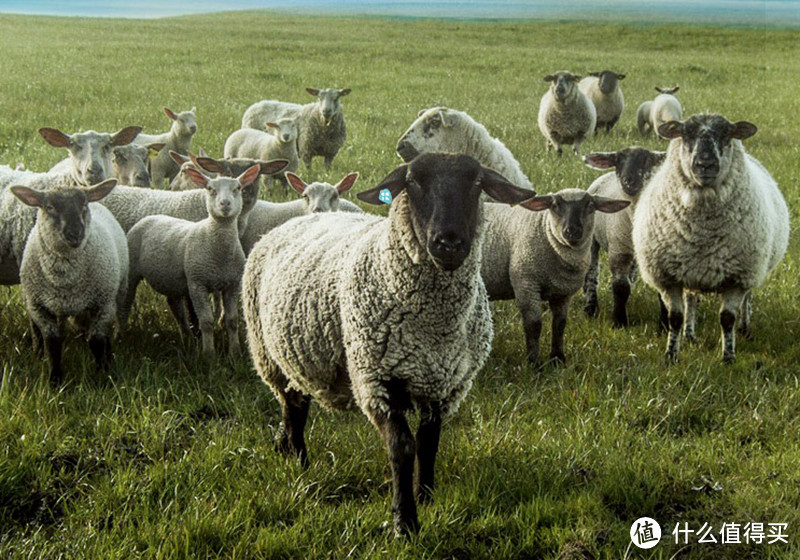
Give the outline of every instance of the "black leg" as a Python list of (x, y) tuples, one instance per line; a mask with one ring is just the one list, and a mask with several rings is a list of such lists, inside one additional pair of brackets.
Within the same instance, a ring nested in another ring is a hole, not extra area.
[(282, 409), (282, 434), (277, 446), (279, 451), (283, 453), (296, 455), (300, 460), (303, 467), (308, 468), (309, 462), (304, 437), (304, 431), (308, 416), (311, 398), (293, 389), (287, 389), (280, 397)]
[(430, 501), (434, 487), (434, 466), (439, 444), (442, 421), (440, 411), (439, 402), (425, 405), (420, 407), (421, 417), (416, 439), (417, 479), (416, 492), (417, 500), (421, 503), (426, 503)]
[(413, 493), (415, 450), (415, 442), (403, 411), (398, 409), (393, 409), (387, 414), (379, 413), (374, 416), (373, 420), (380, 432), (388, 451), (392, 473), (393, 485), (392, 509), (394, 530), (397, 535), (407, 535), (419, 532), (419, 526), (416, 505)]
[(612, 288), (614, 299), (614, 306), (612, 324), (613, 328), (619, 328), (628, 326), (627, 303), (631, 292), (631, 288), (629, 280), (627, 276), (613, 279)]
[(551, 352), (549, 357), (552, 362), (556, 363), (565, 364), (566, 360), (563, 344), (568, 312), (569, 298), (557, 298), (550, 300), (550, 305), (552, 317)]
[(89, 346), (98, 369), (104, 372), (108, 371), (111, 359), (111, 342), (110, 337), (93, 336), (89, 340)]
[(60, 336), (47, 336), (45, 339), (45, 348), (50, 364), (50, 384), (55, 387), (60, 386), (63, 380), (62, 359), (62, 347), (63, 341)]
[(669, 313), (667, 308), (661, 296), (659, 294), (658, 298), (659, 304), (659, 310), (660, 314), (659, 319), (659, 330), (663, 332), (669, 332)]
[(40, 357), (43, 357), (44, 347), (44, 341), (42, 333), (40, 328), (36, 324), (32, 319), (30, 322), (33, 342), (33, 349), (35, 354)]

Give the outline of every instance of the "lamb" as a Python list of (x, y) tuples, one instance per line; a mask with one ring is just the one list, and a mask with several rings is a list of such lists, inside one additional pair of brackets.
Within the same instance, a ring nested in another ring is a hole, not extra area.
[(338, 211), (356, 213), (363, 212), (358, 206), (340, 197), (354, 185), (358, 177), (358, 173), (350, 173), (334, 186), (323, 182), (315, 182), (309, 185), (296, 175), (288, 172), (286, 176), (292, 187), (304, 198), (297, 200), (277, 203), (258, 200), (248, 217), (247, 226), (241, 237), (242, 245), (245, 255), (249, 255), (254, 245), (260, 240), (263, 235), (289, 220), (295, 217), (324, 212), (334, 212)]
[(41, 191), (21, 186), (11, 186), (9, 190), (24, 203), (38, 209), (38, 218), (25, 248), (20, 269), (23, 301), (30, 317), (35, 346), (47, 352), (51, 384), (60, 385), (64, 375), (61, 360), (64, 337), (63, 324), (71, 316), (86, 333), (90, 348), (98, 368), (106, 371), (112, 358), (111, 337), (118, 304), (124, 299), (127, 287), (128, 255), (124, 234), (112, 215), (103, 207), (95, 203), (115, 187), (117, 181), (112, 179), (87, 188), (74, 187)]
[(297, 145), (299, 157), (304, 163), (306, 169), (310, 171), (313, 157), (320, 156), (324, 158), (326, 168), (330, 169), (334, 158), (346, 141), (346, 127), (340, 98), (350, 94), (351, 90), (330, 88), (323, 89), (307, 88), (309, 94), (318, 97), (315, 102), (303, 105), (271, 100), (264, 100), (251, 105), (243, 115), (242, 128), (249, 128), (264, 130), (265, 123), (275, 121), (281, 118), (296, 116), (298, 123), (298, 132)]
[(419, 112), (417, 118), (400, 138), (396, 150), (404, 162), (409, 162), (421, 153), (432, 152), (453, 152), (464, 153), (476, 159), (483, 165), (495, 170), (519, 187), (532, 190), (532, 183), (522, 171), (518, 162), (508, 148), (499, 140), (491, 136), (485, 127), (464, 112), (444, 107), (433, 107)]
[(176, 114), (171, 109), (164, 107), (164, 114), (173, 121), (168, 132), (154, 135), (148, 134), (141, 134), (136, 138), (135, 142), (142, 145), (165, 143), (165, 148), (161, 150), (157, 157), (149, 160), (149, 169), (152, 187), (163, 188), (165, 177), (169, 183), (178, 172), (179, 167), (169, 156), (169, 150), (186, 155), (191, 148), (191, 142), (194, 135), (197, 131), (196, 108)]
[[(284, 159), (290, 161), (285, 171), (296, 171), (299, 164), (297, 143), (298, 135), (298, 119), (294, 117), (279, 118), (276, 122), (266, 122), (267, 127), (274, 130), (274, 134), (250, 128), (242, 128), (232, 133), (225, 142), (224, 153), (224, 158), (251, 158), (265, 161), (277, 159)], [(286, 184), (285, 176), (271, 176), (273, 183), (276, 179), (280, 182)]]
[(641, 135), (645, 136), (649, 130), (657, 132), (660, 126), (665, 123), (671, 121), (680, 121), (682, 118), (682, 108), (680, 103), (674, 94), (679, 90), (679, 86), (675, 86), (670, 88), (655, 88), (659, 93), (653, 101), (647, 101), (641, 104), (637, 111), (637, 126)]
[[(256, 370), (282, 404), (283, 420), (279, 450), (299, 456), (304, 465), (309, 464), (303, 432), (312, 398), (327, 407), (339, 409), (359, 407), (379, 431), (388, 450), (392, 474), (394, 528), (397, 534), (411, 534), (420, 528), (413, 491), (415, 454), (418, 467), (416, 494), (420, 503), (430, 500), (434, 484), (434, 467), (442, 420), (455, 413), (491, 350), (492, 329), (491, 314), (479, 274), (483, 236), (481, 190), (504, 202), (519, 202), (530, 196), (530, 191), (518, 188), (471, 157), (461, 154), (427, 153), (393, 170), (379, 186), (359, 194), (361, 200), (375, 205), (389, 193), (393, 198), (388, 218), (365, 214), (317, 214), (294, 219), (268, 233), (254, 248), (247, 261), (243, 281), (243, 304), (249, 348)], [(421, 422), (415, 439), (406, 420), (406, 412), (416, 407), (421, 411)]]
[[(741, 314), (740, 331), (749, 335), (752, 290), (761, 285), (783, 257), (787, 248), (790, 224), (786, 203), (775, 181), (757, 160), (745, 152), (742, 141), (756, 134), (757, 126), (746, 121), (732, 123), (719, 114), (697, 114), (683, 122), (671, 121), (658, 127), (658, 134), (671, 140), (665, 161), (641, 194), (633, 219), (633, 239), (636, 258), (643, 280), (659, 292), (668, 309), (669, 333), (666, 351), (666, 361), (677, 361), (684, 316), (682, 298), (684, 291), (721, 294), (720, 322), (722, 333), (722, 360), (727, 363), (735, 360), (735, 326), (737, 315)], [(686, 317), (693, 323), (693, 302), (690, 296)], [(694, 324), (687, 324), (687, 333), (693, 332)]]
[(151, 182), (148, 167), (148, 162), (151, 157), (157, 157), (159, 151), (163, 149), (166, 144), (158, 143), (147, 146), (132, 144), (114, 147), (110, 177), (117, 179), (120, 184), (139, 187), (149, 187)]
[(598, 309), (597, 288), (600, 250), (607, 251), (609, 268), (612, 275), (612, 289), (614, 300), (612, 326), (618, 328), (628, 326), (627, 302), (630, 295), (635, 266), (632, 236), (632, 221), (636, 203), (643, 188), (666, 157), (666, 152), (654, 152), (636, 145), (613, 152), (597, 152), (585, 155), (583, 161), (591, 168), (605, 170), (615, 168), (614, 172), (606, 173), (594, 181), (587, 190), (590, 194), (615, 199), (628, 200), (632, 203), (623, 211), (613, 214), (600, 213), (596, 216), (591, 251), (591, 260), (584, 284), (584, 310), (589, 317), (597, 316)]
[(50, 173), (57, 174), (69, 174), (76, 185), (86, 186), (99, 183), (110, 177), (112, 170), (112, 150), (118, 147), (125, 146), (133, 142), (142, 129), (137, 126), (129, 126), (114, 134), (100, 133), (91, 130), (79, 133), (67, 134), (53, 128), (42, 128), (38, 130), (40, 134), (51, 146), (68, 149), (69, 154), (68, 158), (58, 163), (50, 169)]
[(205, 188), (208, 217), (198, 223), (162, 215), (150, 216), (137, 223), (128, 233), (127, 238), (130, 256), (129, 293), (122, 308), (121, 321), (124, 326), (130, 313), (138, 284), (143, 278), (156, 291), (166, 296), (170, 307), (184, 333), (189, 334), (188, 303), (197, 316), (202, 337), (202, 350), (205, 357), (214, 356), (213, 326), (215, 322), (209, 299), (210, 294), (221, 293), (230, 354), (236, 357), (240, 350), (238, 334), (238, 300), (245, 257), (240, 244), (237, 223), (242, 207), (242, 188), (257, 181), (260, 171), (259, 165), (254, 165), (237, 178), (218, 177), (212, 179), (196, 170), (190, 174), (199, 185)]
[(582, 79), (578, 84), (581, 91), (588, 97), (595, 107), (596, 111), (596, 123), (595, 132), (604, 126), (608, 133), (619, 119), (624, 109), (624, 96), (618, 82), (625, 78), (625, 74), (621, 74), (607, 70), (600, 72), (593, 72), (588, 76)]
[(581, 143), (592, 135), (596, 127), (597, 115), (594, 105), (578, 86), (581, 77), (566, 71), (559, 71), (544, 77), (544, 81), (551, 83), (550, 87), (541, 99), (538, 115), (538, 127), (547, 140), (548, 151), (554, 146), (559, 156), (562, 155), (562, 144), (572, 144), (574, 153), (578, 156)]
[(197, 185), (191, 180), (186, 170), (190, 167), (195, 167), (205, 172), (208, 176), (213, 177), (217, 176), (236, 177), (255, 164), (260, 165), (261, 175), (272, 176), (284, 171), (289, 164), (288, 160), (279, 159), (268, 161), (262, 161), (248, 158), (214, 159), (207, 156), (195, 156), (191, 153), (186, 156), (171, 151), (170, 156), (180, 167), (180, 171), (170, 184), (169, 189), (175, 191), (196, 189)]
[(485, 212), (487, 227), (481, 275), (490, 299), (498, 300), (515, 299), (523, 319), (528, 361), (535, 367), (539, 365), (539, 342), (542, 326), (542, 301), (548, 301), (552, 315), (552, 338), (550, 360), (562, 363), (566, 361), (563, 345), (569, 302), (573, 294), (580, 289), (589, 266), (589, 254), (592, 238), (595, 212), (611, 213), (618, 212), (629, 205), (629, 201), (596, 196), (579, 189), (565, 189), (556, 193), (533, 197), (515, 208), (491, 203), (486, 205)]

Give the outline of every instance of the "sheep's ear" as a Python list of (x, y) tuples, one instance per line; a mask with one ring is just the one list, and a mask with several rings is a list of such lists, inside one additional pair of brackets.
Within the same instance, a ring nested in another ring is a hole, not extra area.
[(107, 196), (117, 185), (117, 179), (108, 179), (100, 183), (92, 186), (86, 189), (87, 201), (90, 202), (95, 202), (100, 200)]
[(630, 201), (607, 198), (606, 197), (592, 196), (592, 205), (596, 211), (607, 213), (615, 213), (624, 209), (630, 205)]
[(185, 171), (189, 177), (194, 183), (200, 187), (207, 188), (208, 183), (211, 179), (205, 175), (197, 169), (188, 165), (185, 169)]
[(486, 167), (482, 167), (482, 174), (480, 184), (482, 190), (491, 197), (496, 200), (503, 203), (515, 205), (535, 195), (534, 191), (521, 188), (513, 184), (498, 172)]
[(261, 168), (259, 164), (255, 164), (243, 172), (237, 179), (242, 186), (247, 186), (255, 182), (259, 178), (260, 174)]
[(546, 75), (543, 79), (543, 81), (548, 82), (556, 81), (554, 80), (556, 79), (554, 75)]
[(581, 75), (572, 74), (572, 80), (576, 82), (578, 82), (583, 79), (583, 76)]
[(189, 157), (193, 164), (200, 169), (212, 173), (216, 173), (225, 175), (227, 172), (222, 163), (212, 158), (206, 157), (197, 157), (190, 153)]
[(320, 90), (315, 88), (306, 88), (306, 90), (310, 95), (314, 96), (318, 96)]
[(180, 166), (184, 163), (190, 161), (190, 158), (174, 151), (169, 149), (169, 156), (176, 164)]
[(583, 156), (583, 162), (589, 167), (600, 170), (604, 170), (616, 167), (617, 163), (617, 152), (593, 152), (595, 153), (590, 153)]
[(596, 77), (601, 77), (602, 73), (600, 72), (591, 72), (590, 71), (589, 76)]
[(457, 121), (457, 116), (454, 114), (446, 110), (441, 110), (439, 113), (442, 123), (445, 128), (451, 127), (455, 125)]
[(665, 123), (664, 123), (658, 127), (658, 134), (662, 137), (668, 139), (673, 139), (681, 136), (683, 129), (683, 124), (678, 121), (670, 121)]
[(298, 194), (303, 195), (307, 186), (307, 185), (300, 177), (295, 174), (291, 172), (287, 171), (285, 174), (286, 179), (292, 187)]
[(626, 75), (624, 74), (617, 74), (616, 76), (618, 80), (622, 80), (625, 79)]
[(359, 172), (354, 172), (347, 175), (337, 183), (336, 188), (339, 195), (342, 195), (352, 188), (359, 176)]
[(173, 111), (166, 107), (163, 108), (165, 115), (172, 120), (177, 120), (177, 116), (176, 115)]
[(423, 109), (418, 112), (417, 117), (421, 117), (428, 109)]
[(121, 130), (113, 135), (111, 144), (114, 146), (120, 146), (130, 144), (138, 135), (142, 131), (142, 127), (136, 126), (129, 126)]
[(148, 155), (149, 158), (154, 158), (158, 156), (161, 151), (167, 145), (164, 143), (155, 143), (147, 145)]
[(280, 128), (279, 125), (274, 122), (267, 122), (266, 125), (266, 127), (271, 128), (278, 129)]
[(200, 157), (208, 157), (208, 155), (205, 150), (201, 147), (198, 150), (197, 156)]
[(29, 206), (35, 207), (39, 207), (43, 206), (47, 193), (43, 191), (37, 191), (28, 187), (20, 186), (11, 186), (10, 190), (19, 200)]
[(406, 187), (406, 178), (409, 166), (405, 164), (398, 167), (388, 174), (378, 186), (368, 190), (360, 192), (356, 195), (358, 199), (364, 202), (375, 205), (380, 205), (385, 203), (379, 198), (382, 191), (387, 190), (391, 193), (393, 199), (399, 195)]
[(530, 198), (520, 203), (520, 206), (532, 211), (541, 211), (550, 209), (553, 205), (555, 201), (555, 197), (551, 195), (543, 195)]
[(339, 95), (340, 97), (348, 95), (351, 93), (351, 89), (349, 88), (339, 89)]
[(743, 140), (749, 138), (754, 135), (757, 131), (756, 125), (747, 121), (739, 121), (733, 124), (733, 129), (731, 134), (732, 138)]
[(197, 111), (195, 106), (193, 106), (190, 111), (191, 112), (196, 115)]
[(263, 162), (259, 162), (260, 168), (260, 173), (264, 175), (274, 175), (279, 173), (285, 169), (289, 164), (289, 160), (279, 159)]
[(71, 144), (71, 136), (53, 128), (40, 128), (38, 131), (41, 136), (52, 146), (62, 148), (68, 148)]

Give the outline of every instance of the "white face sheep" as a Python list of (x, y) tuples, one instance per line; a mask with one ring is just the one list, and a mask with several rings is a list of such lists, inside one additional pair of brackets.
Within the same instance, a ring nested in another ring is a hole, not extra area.
[(674, 94), (679, 90), (679, 86), (675, 86), (668, 88), (655, 87), (655, 90), (659, 93), (653, 101), (646, 101), (639, 106), (637, 113), (637, 126), (642, 136), (646, 135), (649, 129), (658, 134), (658, 130), (661, 125), (670, 121), (682, 120), (682, 108), (680, 103)]
[(581, 143), (592, 135), (596, 126), (596, 110), (593, 104), (577, 85), (582, 77), (566, 71), (559, 71), (544, 77), (544, 81), (551, 83), (550, 87), (541, 99), (538, 115), (538, 127), (547, 140), (547, 147), (549, 151), (553, 146), (561, 156), (563, 144), (572, 144), (574, 153), (578, 155)]
[[(693, 115), (684, 122), (672, 121), (660, 126), (658, 133), (671, 140), (666, 159), (642, 193), (634, 216), (633, 237), (636, 256), (643, 280), (658, 291), (668, 308), (669, 332), (666, 354), (667, 362), (677, 360), (684, 313), (682, 297), (685, 290), (721, 294), (720, 324), (722, 329), (722, 358), (726, 363), (735, 360), (735, 323), (741, 309), (741, 330), (746, 333), (750, 330), (750, 292), (764, 282), (767, 275), (782, 259), (788, 243), (789, 217), (785, 201), (776, 183), (760, 163), (745, 152), (741, 141), (756, 133), (756, 126), (746, 121), (733, 123), (718, 115)], [(695, 314), (689, 308), (687, 318)]]
[(114, 134), (100, 133), (91, 130), (81, 133), (67, 134), (53, 128), (39, 128), (40, 135), (53, 147), (67, 148), (70, 157), (64, 162), (57, 164), (51, 171), (55, 173), (60, 172), (68, 172), (76, 184), (86, 186), (104, 181), (110, 176), (112, 169), (112, 148), (129, 144), (135, 139), (142, 129), (136, 126), (125, 128)]
[(117, 179), (120, 184), (139, 187), (149, 187), (151, 182), (148, 170), (148, 160), (152, 157), (157, 157), (159, 151), (164, 148), (165, 144), (159, 143), (146, 146), (132, 143), (126, 145), (113, 147), (111, 177)]
[(38, 218), (26, 245), (20, 270), (23, 300), (30, 316), (35, 346), (46, 351), (50, 364), (50, 379), (53, 384), (60, 384), (63, 377), (61, 358), (64, 336), (63, 327), (66, 318), (73, 317), (86, 332), (92, 353), (99, 368), (106, 369), (111, 361), (111, 335), (118, 305), (124, 297), (127, 285), (128, 254), (122, 230), (108, 211), (102, 206), (91, 204), (107, 195), (116, 186), (116, 180), (111, 179), (89, 188), (70, 188), (39, 191), (27, 187), (15, 186), (9, 190), (25, 204), (38, 208)]
[(164, 107), (164, 113), (172, 122), (169, 132), (154, 135), (148, 134), (141, 134), (136, 138), (136, 143), (146, 145), (157, 143), (165, 143), (165, 148), (161, 150), (158, 156), (149, 160), (149, 169), (152, 186), (159, 188), (164, 188), (164, 179), (171, 181), (178, 172), (179, 167), (169, 156), (170, 150), (186, 155), (191, 148), (191, 141), (197, 130), (196, 108), (175, 114), (171, 109)]
[[(442, 420), (455, 412), (490, 351), (492, 334), (491, 315), (479, 273), (483, 233), (481, 191), (507, 202), (519, 202), (529, 197), (531, 192), (518, 188), (465, 154), (423, 154), (390, 173), (379, 186), (359, 194), (360, 200), (377, 205), (390, 192), (393, 199), (388, 219), (366, 214), (321, 213), (292, 220), (264, 236), (249, 255), (243, 279), (243, 302), (250, 352), (256, 369), (281, 403), (283, 418), (279, 450), (299, 456), (303, 464), (309, 464), (303, 432), (312, 398), (331, 408), (360, 408), (379, 431), (388, 450), (393, 482), (392, 513), (396, 534), (416, 533), (419, 525), (414, 494), (415, 457), (418, 467), (416, 495), (420, 503), (430, 500), (434, 484), (434, 468)], [(415, 439), (406, 419), (407, 411), (418, 407), (422, 419)]]
[(603, 126), (608, 133), (619, 119), (624, 109), (624, 97), (619, 83), (626, 75), (607, 70), (600, 72), (593, 72), (579, 82), (579, 87), (595, 106), (597, 116), (595, 132)]
[[(289, 162), (284, 171), (296, 171), (299, 164), (297, 147), (298, 129), (298, 119), (294, 117), (285, 117), (273, 122), (268, 122), (267, 126), (270, 132), (247, 128), (240, 129), (234, 132), (227, 138), (224, 148), (224, 155), (226, 159), (237, 158), (250, 158), (265, 161), (277, 159), (287, 160)], [(284, 174), (270, 176), (271, 182), (279, 182), (285, 185), (286, 181)]]

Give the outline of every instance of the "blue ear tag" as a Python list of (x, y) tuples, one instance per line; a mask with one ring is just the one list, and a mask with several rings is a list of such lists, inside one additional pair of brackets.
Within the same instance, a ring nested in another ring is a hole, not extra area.
[(389, 189), (382, 189), (379, 194), (379, 200), (386, 204), (391, 204), (392, 200), (392, 195)]

